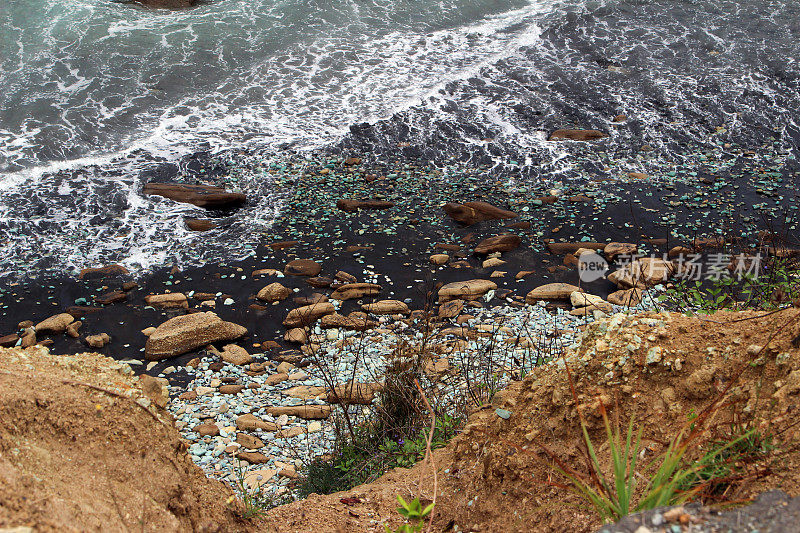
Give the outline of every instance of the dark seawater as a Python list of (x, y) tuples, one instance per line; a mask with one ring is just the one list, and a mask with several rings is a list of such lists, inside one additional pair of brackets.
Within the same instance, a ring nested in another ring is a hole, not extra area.
[[(800, 134), (800, 4), (788, 0), (547, 2), (470, 0), (418, 1), (338, 1), (212, 0), (196, 8), (178, 12), (152, 10), (100, 0), (13, 0), (0, 4), (0, 242), (0, 277), (55, 272), (117, 261), (136, 269), (175, 262), (189, 263), (248, 255), (281, 206), (281, 192), (252, 161), (324, 153), (397, 157), (399, 143), (404, 157), (479, 166), (514, 183), (585, 179), (572, 165), (577, 146), (545, 142), (548, 131), (563, 127), (599, 128), (612, 134), (602, 149), (637, 169), (639, 148), (648, 144), (661, 161), (675, 163), (729, 143), (755, 150), (769, 142), (797, 158)], [(225, 152), (223, 173), (252, 199), (246, 207), (228, 216), (226, 229), (201, 236), (184, 230), (181, 215), (202, 216), (202, 210), (140, 195), (141, 184), (148, 178), (190, 173), (199, 159), (184, 157), (197, 152)], [(622, 129), (610, 121), (621, 112), (629, 117)]]

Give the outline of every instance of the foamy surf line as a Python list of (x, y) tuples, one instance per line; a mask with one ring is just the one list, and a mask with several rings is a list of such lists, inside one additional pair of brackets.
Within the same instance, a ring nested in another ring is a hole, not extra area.
[[(477, 75), (484, 66), (536, 41), (539, 30), (529, 22), (532, 31), (509, 35), (500, 34), (543, 8), (534, 3), (524, 8), (495, 16), (478, 24), (435, 32), (424, 37), (393, 32), (378, 40), (366, 39), (350, 47), (383, 62), (383, 69), (377, 72), (367, 61), (343, 72), (336, 78), (347, 82), (333, 93), (326, 87), (314, 88), (314, 77), (319, 75), (318, 65), (346, 46), (341, 39), (315, 42), (310, 48), (317, 54), (314, 69), (291, 71), (301, 77), (299, 82), (284, 72), (284, 85), (273, 86), (272, 96), (261, 103), (236, 107), (229, 104), (237, 95), (270, 83), (281, 65), (270, 59), (250, 70), (247, 86), (230, 88), (228, 79), (206, 96), (191, 96), (164, 110), (147, 135), (118, 150), (47, 163), (4, 174), (0, 182), (0, 225), (10, 246), (7, 262), (0, 261), (0, 268), (9, 276), (9, 265), (29, 265), (25, 272), (74, 270), (104, 262), (117, 262), (141, 271), (173, 261), (190, 260), (180, 250), (201, 245), (210, 251), (198, 255), (194, 261), (213, 259), (218, 254), (242, 257), (251, 251), (219, 246), (231, 233), (201, 238), (187, 231), (179, 221), (185, 216), (203, 215), (194, 208), (141, 197), (139, 174), (160, 163), (176, 163), (198, 150), (213, 152), (238, 148), (248, 152), (286, 148), (306, 154), (334, 144), (346, 134), (350, 125), (364, 120), (377, 121), (412, 107), (435, 95), (449, 82)], [(247, 233), (269, 226), (271, 217), (255, 216), (255, 211), (277, 214), (281, 205), (261, 183), (246, 182), (241, 186), (256, 205), (235, 214), (235, 225)], [(19, 209), (26, 201), (37, 205), (41, 216), (22, 213)], [(114, 25), (115, 33), (133, 32), (149, 25)], [(96, 227), (91, 221), (99, 210), (106, 222)], [(23, 228), (39, 227), (32, 241)], [(81, 90), (86, 84), (74, 83), (61, 89)], [(17, 144), (30, 148), (36, 141), (30, 138)], [(8, 143), (2, 155), (9, 161)], [(298, 48), (294, 53), (299, 58), (305, 51)]]

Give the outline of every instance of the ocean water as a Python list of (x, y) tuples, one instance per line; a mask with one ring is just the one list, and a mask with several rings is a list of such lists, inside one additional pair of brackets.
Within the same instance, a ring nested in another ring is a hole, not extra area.
[[(774, 139), (796, 152), (800, 139), (800, 4), (790, 0), (440, 0), (211, 0), (182, 11), (156, 10), (104, 0), (5, 0), (0, 3), (0, 245), (0, 276), (63, 271), (114, 261), (137, 269), (224, 254), (245, 254), (281, 207), (268, 178), (248, 175), (240, 184), (253, 202), (236, 214), (227, 229), (200, 237), (183, 229), (182, 215), (202, 216), (199, 209), (141, 196), (142, 177), (158, 162), (175, 161), (194, 152), (238, 149), (275, 154), (325, 149), (370, 150), (377, 154), (402, 140), (420, 146), (420, 156), (441, 162), (451, 159), (498, 168), (512, 160), (522, 168), (515, 179), (569, 178), (568, 148), (545, 143), (547, 133), (558, 127), (592, 127), (608, 130), (615, 114), (624, 113), (633, 118), (624, 136), (615, 134), (608, 143), (622, 152), (648, 143), (666, 158), (680, 158), (685, 146), (708, 144), (710, 135), (752, 147)], [(352, 125), (372, 124), (368, 132)]]

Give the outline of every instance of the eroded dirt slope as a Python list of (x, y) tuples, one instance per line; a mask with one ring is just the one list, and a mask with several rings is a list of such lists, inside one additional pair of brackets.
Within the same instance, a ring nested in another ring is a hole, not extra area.
[(228, 502), (232, 493), (221, 484), (207, 479), (186, 455), (184, 446), (167, 413), (155, 405), (165, 401), (157, 384), (149, 383), (149, 395), (143, 394), (128, 367), (96, 354), (54, 356), (42, 347), (24, 349), (0, 349), (0, 528), (30, 527), (38, 531), (247, 531), (248, 525), (237, 518), (237, 501)]

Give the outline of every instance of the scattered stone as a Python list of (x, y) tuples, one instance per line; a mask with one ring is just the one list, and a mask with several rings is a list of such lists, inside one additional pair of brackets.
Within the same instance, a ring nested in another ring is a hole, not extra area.
[(352, 283), (343, 285), (337, 288), (330, 296), (333, 299), (342, 301), (352, 299), (357, 299), (378, 294), (382, 288), (380, 285), (369, 283)]
[(459, 315), (463, 309), (465, 304), (463, 300), (453, 300), (439, 305), (438, 316), (442, 318), (453, 318)]
[(607, 244), (603, 250), (604, 255), (609, 262), (613, 262), (616, 257), (620, 255), (635, 255), (638, 251), (638, 245), (631, 243), (612, 242), (612, 243)]
[(576, 291), (580, 292), (583, 290), (578, 287), (570, 284), (557, 282), (543, 285), (535, 288), (526, 295), (526, 302), (530, 304), (540, 300), (569, 299), (571, 294)]
[(407, 314), (411, 312), (407, 304), (398, 300), (382, 300), (377, 302), (368, 304), (364, 304), (360, 307), (366, 312), (378, 315), (401, 314)]
[(442, 265), (446, 264), (449, 260), (449, 255), (445, 254), (434, 254), (430, 256), (430, 262), (435, 265)]
[(66, 329), (75, 319), (70, 313), (62, 313), (50, 317), (36, 324), (35, 329), (36, 333), (50, 333), (57, 334), (64, 333)]
[(291, 290), (279, 283), (275, 282), (263, 288), (258, 292), (257, 297), (260, 300), (270, 302), (282, 301), (289, 297), (291, 293)]
[(236, 457), (239, 459), (245, 461), (251, 464), (267, 464), (270, 460), (267, 456), (259, 452), (251, 452), (241, 451), (236, 454)]
[(474, 253), (479, 254), (487, 254), (495, 252), (506, 252), (516, 249), (521, 244), (521, 240), (519, 236), (512, 234), (504, 234), (482, 240), (474, 249)]
[(290, 311), (282, 324), (288, 328), (296, 328), (309, 325), (313, 323), (320, 318), (324, 316), (335, 312), (334, 306), (329, 302), (323, 302), (315, 304), (309, 305), (297, 308)]
[(299, 405), (297, 406), (276, 406), (268, 408), (267, 412), (274, 416), (280, 416), (284, 414), (290, 416), (294, 416), (305, 419), (325, 419), (329, 417), (331, 413), (331, 406), (311, 405)]
[[(151, 400), (155, 405), (161, 408), (165, 408), (169, 400), (169, 381), (165, 378), (152, 377), (146, 374), (139, 375), (139, 382), (141, 389), (145, 396)], [(197, 395), (195, 392), (195, 398)]]
[(227, 363), (239, 366), (250, 364), (254, 359), (245, 348), (234, 344), (229, 344), (224, 346), (221, 355), (222, 360)]
[(121, 265), (115, 264), (100, 267), (86, 268), (80, 271), (79, 275), (79, 279), (99, 279), (112, 276), (126, 275), (130, 273), (128, 269)]
[(193, 431), (197, 432), (201, 437), (212, 436), (218, 436), (220, 433), (219, 427), (215, 424), (209, 424), (205, 423), (194, 427)]
[(632, 306), (636, 306), (640, 304), (642, 300), (642, 290), (640, 289), (633, 288), (631, 289), (620, 290), (609, 294), (607, 299), (610, 303), (627, 307)]
[(482, 296), (491, 290), (496, 290), (497, 286), (494, 282), (487, 280), (477, 279), (472, 280), (453, 282), (443, 286), (439, 289), (438, 294), (439, 298), (442, 303), (457, 299), (466, 300), (474, 300)]
[(110, 342), (110, 336), (106, 333), (102, 333), (94, 335), (88, 336), (85, 339), (88, 346), (92, 347), (97, 349), (102, 348)]
[(278, 430), (276, 423), (266, 421), (256, 417), (251, 414), (245, 414), (238, 417), (235, 422), (236, 428), (242, 431), (250, 431), (258, 429), (264, 430), (268, 432), (273, 432)]
[(240, 393), (244, 389), (244, 385), (238, 384), (229, 384), (227, 385), (223, 385), (219, 387), (218, 391), (222, 394), (226, 394), (235, 395)]
[(66, 330), (66, 334), (73, 338), (77, 338), (80, 336), (78, 331), (82, 325), (82, 321), (75, 321), (67, 326)]
[(127, 293), (123, 291), (112, 291), (102, 295), (95, 298), (95, 303), (102, 305), (109, 305), (127, 300)]
[(284, 274), (289, 275), (313, 277), (318, 275), (322, 271), (322, 266), (314, 261), (305, 259), (296, 259), (287, 264), (284, 269)]
[(167, 294), (153, 295), (149, 295), (145, 297), (146, 304), (153, 307), (166, 309), (179, 308), (188, 309), (188, 301), (186, 295), (182, 293), (165, 293)]
[(303, 328), (291, 328), (284, 336), (284, 340), (288, 342), (299, 344), (304, 344), (308, 341), (308, 336), (306, 332)]
[(498, 208), (486, 202), (478, 201), (476, 202), (468, 202), (464, 204), (452, 203), (448, 203), (443, 206), (445, 213), (457, 222), (467, 225), (472, 225), (478, 222), (489, 220), (517, 218), (518, 214), (504, 209)]
[(236, 442), (240, 444), (245, 448), (251, 450), (256, 450), (264, 447), (264, 443), (258, 438), (243, 432), (237, 433)]

